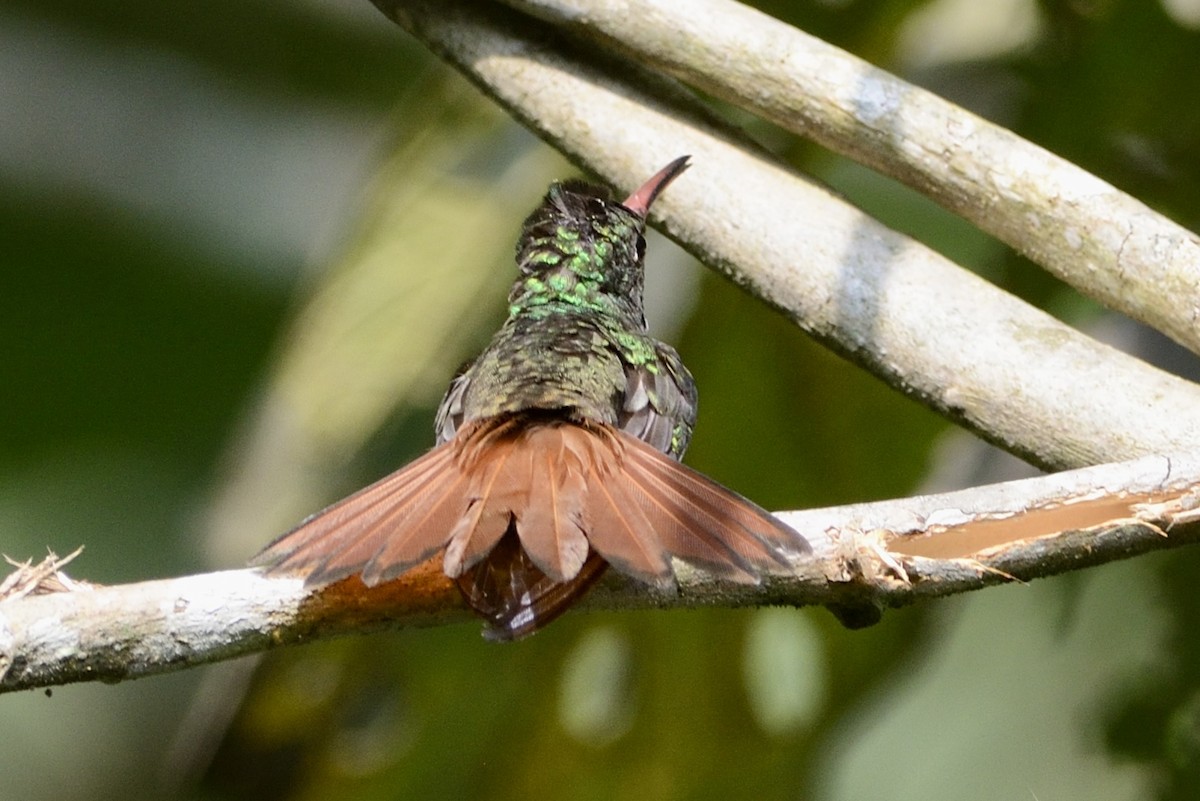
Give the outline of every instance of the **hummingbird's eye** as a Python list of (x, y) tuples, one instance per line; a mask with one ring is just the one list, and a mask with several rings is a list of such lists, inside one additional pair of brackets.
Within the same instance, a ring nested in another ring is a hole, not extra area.
[(597, 215), (603, 214), (606, 209), (604, 201), (596, 197), (590, 197), (587, 202), (589, 213)]
[(639, 261), (643, 259), (646, 251), (646, 241), (644, 235), (639, 234), (636, 241), (636, 249), (637, 257)]

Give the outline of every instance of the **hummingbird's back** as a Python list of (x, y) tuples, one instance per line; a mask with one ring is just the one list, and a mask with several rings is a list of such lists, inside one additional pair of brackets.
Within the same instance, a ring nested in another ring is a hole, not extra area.
[[(525, 314), (510, 318), (464, 376), (467, 382), (462, 401), (464, 421), (530, 410), (561, 410), (569, 418), (616, 425), (626, 387), (626, 372), (611, 322), (579, 309), (562, 307), (545, 316)], [(647, 337), (646, 347), (653, 351), (653, 341)]]

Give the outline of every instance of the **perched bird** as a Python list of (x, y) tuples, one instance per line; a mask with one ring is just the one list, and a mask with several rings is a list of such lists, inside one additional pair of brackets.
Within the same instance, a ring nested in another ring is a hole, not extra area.
[(455, 581), (467, 603), (487, 621), (486, 637), (509, 641), (530, 635), (567, 610), (610, 566), (660, 589), (674, 588), (673, 557), (737, 582), (757, 582), (763, 573), (788, 571), (794, 558), (812, 549), (801, 536), (754, 504), (680, 463), (695, 423), (697, 395), (695, 383), (674, 349), (648, 335), (643, 309), (644, 230), (648, 209), (662, 190), (688, 166), (688, 156), (673, 161), (622, 202), (614, 202), (604, 188), (577, 181), (552, 184), (540, 206), (526, 220), (516, 249), (519, 275), (509, 295), (508, 318), (479, 357), (452, 382), (436, 415), (437, 446), (395, 473), (311, 517), (270, 545), (253, 560), (275, 572), (299, 572), (313, 588), (359, 573), (368, 587), (392, 579), (443, 550), (443, 572)]

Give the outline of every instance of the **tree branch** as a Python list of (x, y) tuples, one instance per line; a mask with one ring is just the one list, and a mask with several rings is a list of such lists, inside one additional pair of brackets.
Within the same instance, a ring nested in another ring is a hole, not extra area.
[[(1200, 457), (1150, 458), (945, 494), (780, 514), (814, 544), (815, 558), (798, 565), (794, 575), (771, 578), (760, 586), (728, 585), (680, 564), (678, 596), (661, 595), (633, 581), (612, 574), (583, 601), (583, 609), (629, 609), (705, 605), (824, 604), (853, 626), (875, 621), (882, 609), (1002, 583), (1061, 573), (1150, 551), (1177, 547), (1200, 539)], [(446, 623), (468, 618), (456, 591), (435, 560), (394, 581), (367, 590), (355, 577), (315, 592), (306, 591), (300, 579), (265, 576), (252, 568), (102, 588), (64, 579), (50, 562), (50, 571), (27, 565), (3, 584), (12, 595), (0, 600), (0, 693), (84, 681), (118, 682), (263, 651), (277, 646), (375, 630)]]
[[(403, 25), (451, 61), (530, 126), (614, 183), (629, 188), (671, 157), (690, 151), (697, 166), (658, 206), (672, 235), (774, 304), (814, 334), (925, 402), (1043, 464), (1066, 465), (1193, 448), (1200, 430), (1200, 390), (1094, 342), (882, 226), (778, 164), (671, 85), (628, 63), (581, 52), (547, 26), (483, 2), (377, 0)], [(853, 624), (872, 621), (881, 609), (1012, 580), (1025, 580), (1184, 544), (1200, 539), (1200, 456), (1156, 457), (962, 492), (782, 515), (814, 544), (816, 558), (760, 586), (727, 585), (681, 565), (679, 595), (667, 597), (612, 575), (583, 602), (590, 609), (778, 603), (827, 605)], [(455, 590), (433, 562), (381, 587), (366, 589), (354, 578), (312, 593), (297, 579), (265, 577), (250, 569), (112, 587), (91, 587), (68, 581), (52, 563), (3, 583), (9, 597), (0, 601), (0, 692), (88, 680), (119, 681), (266, 650), (277, 645), (391, 627), (434, 624), (467, 618)], [(916, 111), (904, 101), (892, 123)], [(970, 158), (954, 167), (969, 174)]]
[(710, 265), (719, 268), (788, 315), (805, 330), (905, 392), (1001, 446), (1045, 467), (1066, 468), (1184, 450), (1200, 439), (1200, 388), (1098, 343), (962, 269), (921, 245), (884, 227), (824, 189), (790, 172), (675, 86), (633, 64), (586, 52), (542, 22), (493, 4), (466, 0), (376, 0), (377, 5), (551, 143), (616, 185), (631, 188), (672, 157), (691, 152), (695, 166), (655, 208), (670, 235)]
[(685, 9), (670, 0), (503, 0), (617, 50), (907, 184), (977, 225), (1095, 300), (1157, 329), (1200, 354), (1200, 237), (1069, 162), (929, 92), (905, 82), (829, 44), (733, 0), (689, 0)]

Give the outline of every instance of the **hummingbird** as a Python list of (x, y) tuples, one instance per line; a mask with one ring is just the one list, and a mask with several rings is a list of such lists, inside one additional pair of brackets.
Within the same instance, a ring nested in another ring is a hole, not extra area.
[(436, 446), (398, 471), (314, 515), (267, 546), (253, 561), (274, 573), (300, 573), (314, 589), (357, 574), (368, 587), (384, 582), (441, 553), (443, 570), (485, 624), (485, 638), (504, 641), (525, 638), (558, 617), (602, 576), (609, 567), (667, 593), (675, 588), (673, 557), (735, 582), (757, 583), (764, 574), (789, 572), (795, 559), (812, 549), (803, 537), (755, 504), (681, 463), (696, 421), (697, 387), (675, 349), (649, 335), (643, 309), (644, 235), (648, 210), (660, 193), (690, 165), (686, 155), (671, 162), (625, 199), (616, 203), (606, 188), (574, 179), (552, 184), (538, 208), (525, 220), (515, 253), (519, 274), (508, 296), (508, 317), (482, 353), (452, 381), (435, 415)]

